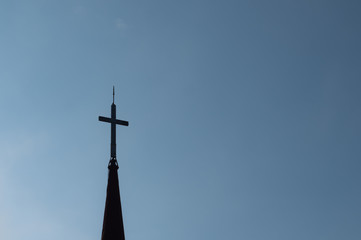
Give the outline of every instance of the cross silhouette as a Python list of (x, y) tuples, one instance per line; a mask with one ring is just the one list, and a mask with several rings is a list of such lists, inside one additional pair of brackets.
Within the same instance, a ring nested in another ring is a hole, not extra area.
[(103, 117), (104, 116), (99, 116), (99, 121), (111, 123), (111, 161), (116, 161), (116, 125), (130, 126), (128, 121), (125, 121), (116, 119), (116, 106), (114, 103), (114, 94), (115, 96), (114, 85), (113, 88), (113, 102), (111, 106), (111, 118)]

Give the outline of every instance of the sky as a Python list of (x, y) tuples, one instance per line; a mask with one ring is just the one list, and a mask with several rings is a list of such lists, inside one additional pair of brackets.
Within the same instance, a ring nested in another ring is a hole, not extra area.
[(129, 121), (130, 127), (117, 126), (117, 149), (120, 185), (126, 240), (214, 240), (218, 239), (255, 240), (359, 240), (361, 236), (361, 125), (361, 27), (361, 2), (349, 0), (251, 0), (226, 1), (208, 0), (176, 1), (154, 0), (61, 0), (2, 0), (0, 8), (0, 240), (61, 240), (66, 239), (99, 240), (101, 236), (110, 149), (110, 125), (98, 121), (98, 115), (109, 116), (113, 85), (116, 91), (117, 118)]

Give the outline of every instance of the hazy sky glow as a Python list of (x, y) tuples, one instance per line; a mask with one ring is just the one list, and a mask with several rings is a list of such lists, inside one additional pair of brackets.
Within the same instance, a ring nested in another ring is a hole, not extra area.
[(182, 1), (142, 0), (136, 1), (2, 0), (0, 11), (0, 240), (100, 240), (105, 201), (110, 135), (110, 125), (97, 121), (98, 115), (109, 116), (112, 97), (112, 85), (116, 87), (117, 117), (131, 122), (129, 127), (117, 127), (117, 142), (120, 184), (127, 240), (306, 240), (361, 240), (361, 107), (361, 1), (312, 0), (298, 1), (294, 0), (224, 1), (202, 0)]

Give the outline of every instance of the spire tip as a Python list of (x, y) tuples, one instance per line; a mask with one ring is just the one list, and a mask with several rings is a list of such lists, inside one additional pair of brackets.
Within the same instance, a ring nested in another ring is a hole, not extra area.
[(115, 89), (113, 85), (113, 87), (113, 103), (114, 105), (114, 101)]

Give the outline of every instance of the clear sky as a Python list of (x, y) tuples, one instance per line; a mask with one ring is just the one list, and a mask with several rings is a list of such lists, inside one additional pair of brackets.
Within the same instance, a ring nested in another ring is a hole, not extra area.
[(361, 44), (361, 2), (354, 0), (259, 0), (239, 1), (194, 0), (190, 1), (140, 0), (31, 0), (2, 0), (0, 8), (0, 240), (100, 240), (105, 201), (110, 135), (110, 125), (97, 121), (98, 115), (109, 116), (113, 84), (116, 90), (117, 117), (130, 122), (130, 127), (117, 127), (117, 142), (120, 184), (127, 240), (291, 240), (361, 240)]

